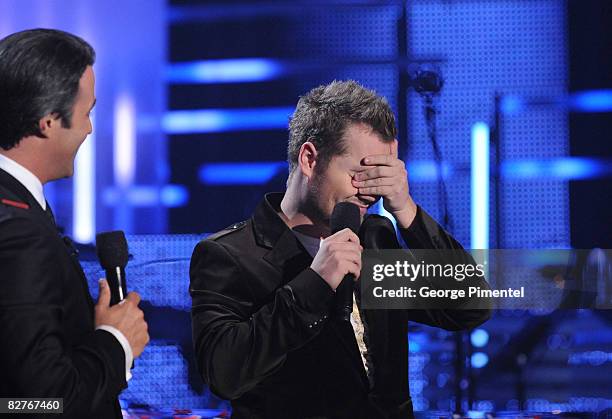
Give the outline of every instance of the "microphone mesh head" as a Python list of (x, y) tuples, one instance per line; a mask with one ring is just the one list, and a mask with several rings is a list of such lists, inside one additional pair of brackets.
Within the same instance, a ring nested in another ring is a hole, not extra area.
[(128, 252), (127, 242), (123, 231), (112, 231), (103, 233), (97, 234), (96, 239), (96, 249), (100, 264), (105, 269), (112, 269), (116, 267), (120, 267), (124, 268), (127, 264), (129, 255)]
[(349, 202), (339, 202), (334, 208), (330, 220), (330, 227), (332, 234), (344, 229), (347, 228), (351, 229), (356, 234), (358, 234), (361, 222), (360, 211), (358, 206)]
[(369, 249), (401, 249), (393, 224), (388, 218), (377, 215), (372, 215), (366, 217), (360, 228), (359, 235), (358, 233), (362, 247)]

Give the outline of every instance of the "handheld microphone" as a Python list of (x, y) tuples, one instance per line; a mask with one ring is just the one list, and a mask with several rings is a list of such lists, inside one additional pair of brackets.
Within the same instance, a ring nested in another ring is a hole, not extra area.
[[(347, 202), (339, 202), (334, 208), (330, 220), (330, 229), (332, 234), (349, 227), (355, 234), (358, 234), (361, 221), (359, 208), (357, 205)], [(347, 274), (336, 289), (336, 313), (342, 320), (349, 321), (353, 308), (353, 293), (355, 276), (352, 274)]]
[(97, 234), (96, 239), (96, 248), (98, 257), (100, 264), (105, 271), (107, 280), (111, 291), (111, 298), (110, 305), (115, 305), (124, 299), (127, 295), (127, 288), (125, 274), (125, 270), (128, 260), (128, 251), (127, 242), (123, 231), (112, 231), (103, 233)]
[(359, 235), (361, 245), (366, 249), (378, 250), (387, 249), (401, 249), (401, 246), (396, 235), (395, 229), (391, 221), (385, 217), (377, 215), (371, 215), (365, 219), (360, 228)]

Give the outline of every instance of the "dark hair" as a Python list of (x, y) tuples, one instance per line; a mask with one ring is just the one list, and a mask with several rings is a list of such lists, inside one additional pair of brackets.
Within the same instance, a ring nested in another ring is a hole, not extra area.
[(69, 128), (72, 117), (72, 110), (79, 86), (79, 81), (86, 68), (95, 62), (95, 53), (92, 47), (81, 38), (63, 31), (47, 29), (32, 29), (12, 34), (0, 41), (0, 147), (6, 150), (13, 148), (24, 137), (31, 135), (44, 137), (39, 128), (39, 120), (47, 114), (56, 114), (64, 127)]
[(307, 140), (314, 144), (318, 152), (318, 163), (320, 167), (325, 168), (333, 156), (346, 154), (346, 145), (343, 136), (348, 126), (352, 123), (365, 123), (381, 136), (383, 141), (392, 141), (396, 136), (397, 131), (394, 116), (386, 99), (378, 95), (373, 91), (365, 88), (353, 80), (346, 81), (334, 81), (329, 84), (316, 87), (299, 99), (296, 109), (290, 120), (289, 127), (289, 139), (287, 156), (290, 174), (296, 168), (300, 148)]

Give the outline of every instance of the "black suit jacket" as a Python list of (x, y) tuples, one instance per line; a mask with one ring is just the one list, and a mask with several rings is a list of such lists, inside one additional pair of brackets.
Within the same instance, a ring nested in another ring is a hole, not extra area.
[[(102, 330), (94, 331), (94, 304), (88, 290), (86, 279), (77, 259), (59, 235), (53, 220), (42, 209), (25, 187), (4, 171), (0, 169), (0, 201), (0, 232), (0, 397), (63, 397), (64, 418), (121, 418), (117, 396), (125, 386), (125, 356), (122, 346), (112, 334)], [(14, 202), (27, 205), (28, 209), (14, 207)]]
[[(368, 380), (359, 352), (352, 326), (331, 315), (334, 293), (321, 277), (309, 267), (312, 259), (277, 213), (283, 194), (267, 194), (251, 219), (234, 225), (201, 241), (195, 248), (190, 267), (193, 337), (198, 367), (204, 380), (215, 394), (232, 402), (233, 418), (376, 418), (413, 417), (412, 406), (408, 389), (408, 350), (407, 333), (408, 319), (453, 330), (473, 327), (488, 319), (488, 311), (449, 311), (365, 310), (362, 316), (368, 335), (369, 360), (375, 365)], [(425, 248), (461, 248), (459, 244), (420, 209), (415, 223), (401, 234), (410, 246)]]

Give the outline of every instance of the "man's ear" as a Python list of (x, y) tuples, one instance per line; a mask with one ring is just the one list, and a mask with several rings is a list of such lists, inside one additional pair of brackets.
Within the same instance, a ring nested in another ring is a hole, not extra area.
[(305, 176), (309, 179), (312, 177), (316, 164), (317, 154), (317, 150), (314, 144), (310, 142), (304, 142), (300, 148), (298, 156), (298, 162), (299, 168)]
[(394, 156), (396, 158), (398, 158), (398, 140), (396, 139), (394, 139), (391, 144), (390, 150), (391, 152), (390, 154)]
[(56, 114), (48, 114), (44, 116), (39, 120), (39, 129), (42, 134), (44, 138), (48, 138), (51, 133), (55, 130), (61, 126), (61, 118)]

